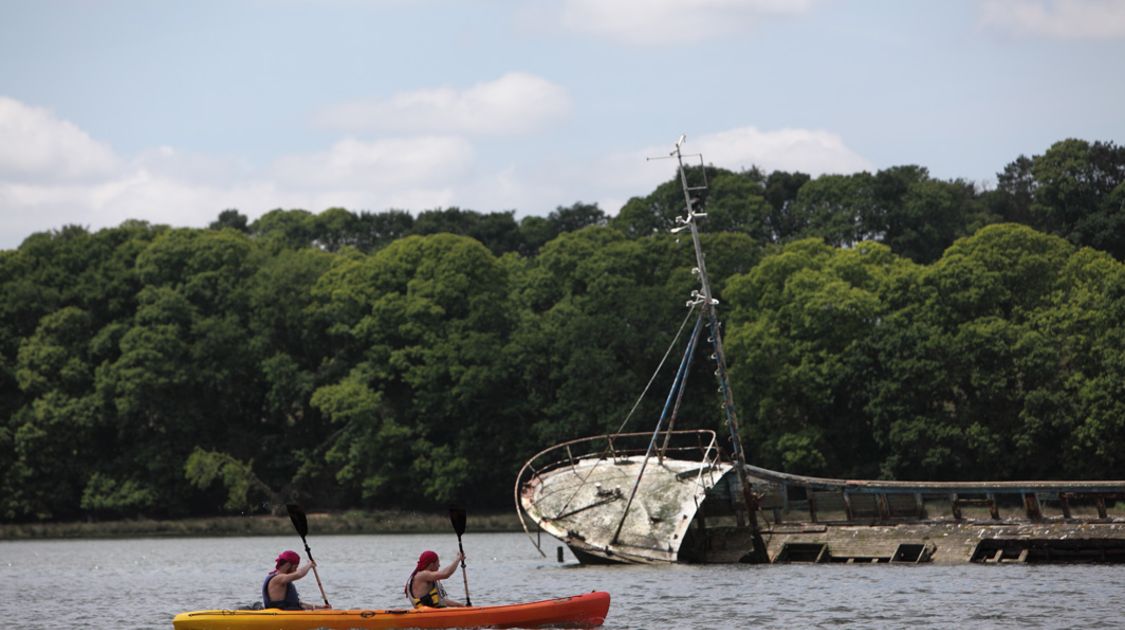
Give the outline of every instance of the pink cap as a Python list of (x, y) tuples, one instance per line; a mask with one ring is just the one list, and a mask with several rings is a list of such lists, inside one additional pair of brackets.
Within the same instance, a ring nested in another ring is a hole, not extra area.
[(438, 561), (438, 556), (434, 551), (426, 550), (420, 556), (416, 567), (416, 571), (420, 571), (434, 562)]
[(282, 563), (287, 562), (296, 566), (300, 563), (300, 556), (295, 551), (287, 550), (278, 555), (276, 562), (276, 567), (280, 567)]

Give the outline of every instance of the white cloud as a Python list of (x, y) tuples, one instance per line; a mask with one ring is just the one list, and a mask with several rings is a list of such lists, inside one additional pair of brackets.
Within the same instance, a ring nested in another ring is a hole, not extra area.
[(980, 6), (980, 20), (983, 25), (1023, 35), (1040, 36), (1064, 39), (1104, 39), (1125, 37), (1125, 0), (988, 0)]
[(497, 135), (522, 133), (536, 130), (569, 114), (571, 105), (569, 96), (565, 89), (543, 78), (526, 73), (512, 72), (493, 81), (480, 83), (466, 89), (438, 88), (399, 93), (387, 99), (374, 99), (348, 102), (325, 108), (316, 114), (315, 119), (320, 126), (351, 131), (389, 131), (397, 133), (454, 133), (474, 135)]
[(0, 96), (0, 181), (16, 177), (43, 180), (61, 180), (106, 174), (118, 164), (110, 147), (96, 141), (72, 123), (58, 118), (47, 110), (30, 106), (13, 99)]
[(773, 131), (761, 131), (753, 127), (744, 127), (702, 136), (698, 139), (698, 150), (693, 146), (693, 152), (701, 152), (706, 162), (734, 170), (759, 166), (768, 172), (773, 170), (800, 171), (815, 176), (827, 173), (850, 173), (873, 168), (870, 162), (846, 146), (839, 135), (821, 130), (797, 129), (786, 128)]
[[(768, 173), (775, 170), (798, 171), (817, 176), (828, 173), (850, 173), (875, 169), (869, 161), (845, 145), (839, 135), (822, 130), (788, 129), (762, 131), (752, 127), (743, 127), (689, 138), (683, 148), (685, 155), (701, 154), (704, 163), (735, 171), (758, 167)], [(607, 212), (616, 212), (629, 196), (648, 193), (657, 185), (675, 176), (675, 160), (649, 160), (645, 158), (669, 156), (676, 138), (670, 138), (666, 146), (651, 146), (635, 151), (611, 155), (602, 159), (589, 175), (602, 192), (598, 203)], [(686, 164), (698, 163), (699, 157), (684, 158)]]
[(375, 190), (386, 187), (407, 189), (417, 187), (429, 182), (444, 181), (461, 176), (469, 169), (474, 157), (472, 146), (462, 138), (447, 136), (422, 137), (391, 139), (367, 142), (354, 139), (341, 140), (326, 151), (314, 153), (285, 156), (277, 160), (271, 169), (271, 175), (292, 188), (353, 188)]
[[(609, 214), (616, 214), (629, 197), (647, 194), (676, 175), (676, 162), (670, 159), (648, 160), (668, 156), (676, 138), (670, 136), (666, 145), (657, 145), (613, 153), (589, 160), (562, 162), (548, 158), (539, 163), (514, 165), (461, 186), (456, 193), (461, 206), (484, 210), (517, 209), (519, 215), (542, 214), (577, 201), (595, 202)], [(876, 168), (869, 161), (848, 147), (838, 135), (822, 130), (788, 129), (761, 131), (751, 126), (689, 137), (683, 148), (686, 154), (701, 154), (705, 163), (736, 171), (758, 166), (768, 173), (775, 170), (800, 171), (815, 176), (828, 173), (852, 173)], [(698, 163), (698, 158), (687, 158), (684, 163)]]
[(749, 31), (766, 15), (803, 13), (812, 4), (809, 0), (567, 0), (561, 10), (560, 22), (567, 28), (638, 45), (669, 45), (693, 42), (707, 38)]
[[(286, 155), (259, 169), (239, 158), (186, 153), (171, 147), (158, 147), (127, 158), (118, 157), (75, 126), (55, 120), (30, 107), (8, 101), (9, 110), (34, 113), (31, 117), (70, 141), (70, 147), (87, 148), (88, 158), (76, 159), (74, 151), (56, 150), (42, 153), (30, 168), (0, 170), (0, 248), (14, 248), (31, 233), (78, 223), (94, 230), (115, 226), (128, 219), (193, 227), (207, 226), (223, 209), (236, 208), (252, 220), (273, 208), (303, 208), (317, 213), (334, 205), (354, 211), (381, 211), (392, 208), (416, 211), (454, 205), (485, 212), (515, 209), (521, 216), (544, 213), (576, 201), (595, 202), (612, 215), (629, 196), (646, 194), (676, 174), (673, 161), (646, 162), (647, 157), (667, 155), (675, 138), (669, 137), (667, 144), (622, 151), (586, 160), (556, 158), (547, 150), (540, 161), (488, 164), (470, 141), (455, 135), (406, 136), (375, 140), (346, 138), (318, 151)], [(766, 170), (798, 170), (813, 174), (871, 169), (869, 162), (847, 147), (838, 135), (824, 131), (796, 129), (764, 131), (746, 127), (688, 138), (687, 151), (702, 154), (706, 162), (735, 171), (757, 165)], [(82, 178), (48, 179), (36, 175), (65, 172), (81, 174)]]
[(13, 248), (32, 233), (78, 223), (93, 230), (115, 226), (128, 219), (193, 227), (207, 226), (223, 209), (236, 208), (252, 219), (273, 208), (303, 208), (315, 212), (338, 205), (354, 211), (396, 209), (420, 210), (464, 203), (461, 192), (476, 185), (474, 148), (466, 139), (454, 136), (420, 136), (368, 141), (344, 138), (322, 151), (284, 155), (265, 168), (255, 168), (240, 158), (186, 153), (168, 146), (149, 149), (127, 159), (117, 156), (73, 124), (57, 120), (44, 111), (10, 99), (0, 100), (0, 248)]

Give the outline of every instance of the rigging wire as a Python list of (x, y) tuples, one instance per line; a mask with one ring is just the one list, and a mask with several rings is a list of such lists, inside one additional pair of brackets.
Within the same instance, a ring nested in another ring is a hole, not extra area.
[(693, 313), (697, 304), (691, 303), (687, 313), (679, 329), (670, 344), (667, 350), (646, 386), (617, 430), (616, 433), (622, 433), (629, 420), (647, 394), (652, 385), (672, 351), (676, 346), (677, 342)]

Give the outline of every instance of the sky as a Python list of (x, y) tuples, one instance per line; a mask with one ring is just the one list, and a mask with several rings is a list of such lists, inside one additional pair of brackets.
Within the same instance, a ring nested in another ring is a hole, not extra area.
[(517, 219), (580, 202), (596, 203), (611, 216), (632, 196), (643, 196), (674, 175), (674, 162), (645, 158), (667, 156), (680, 134), (688, 135), (684, 149), (721, 168), (846, 173), (910, 164), (926, 166), (934, 177), (994, 185), (996, 174), (1020, 155), (1038, 155), (1065, 137), (1125, 144), (1125, 0), (235, 0), (178, 2), (146, 0), (0, 0), (0, 249), (14, 249), (30, 234), (76, 224), (95, 231), (131, 219), (201, 228), (232, 207), (252, 220), (275, 208), (421, 211), (454, 206), (481, 212), (514, 211)]

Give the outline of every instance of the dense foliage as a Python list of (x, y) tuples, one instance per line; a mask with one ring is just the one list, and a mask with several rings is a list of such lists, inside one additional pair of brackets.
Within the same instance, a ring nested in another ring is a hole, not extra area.
[[(259, 511), (295, 498), (321, 508), (370, 507), (430, 508), (455, 500), (489, 508), (507, 505), (515, 472), (527, 457), (558, 440), (617, 429), (656, 368), (686, 313), (683, 303), (696, 284), (691, 243), (667, 232), (684, 203), (677, 178), (608, 217), (595, 205), (577, 203), (538, 218), (449, 208), (420, 213), (275, 210), (252, 222), (235, 210), (223, 211), (209, 229), (173, 228), (132, 221), (93, 233), (76, 225), (28, 237), (18, 249), (0, 252), (0, 519), (13, 520), (156, 516)], [(1111, 144), (1068, 140), (1006, 166), (994, 191), (934, 178), (918, 166), (813, 178), (797, 173), (709, 169), (705, 249), (726, 325), (733, 384), (751, 459), (764, 466), (811, 474), (917, 479), (1120, 477), (1125, 458), (1125, 150)], [(680, 426), (715, 427), (719, 419), (710, 365), (696, 364)], [(659, 410), (659, 393), (643, 403), (626, 430), (649, 430)]]

